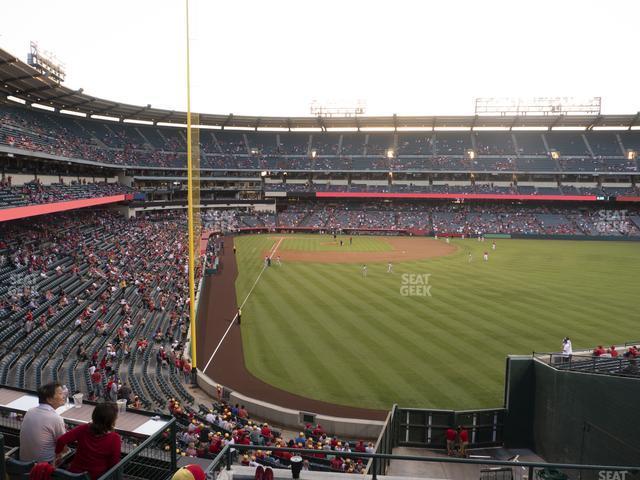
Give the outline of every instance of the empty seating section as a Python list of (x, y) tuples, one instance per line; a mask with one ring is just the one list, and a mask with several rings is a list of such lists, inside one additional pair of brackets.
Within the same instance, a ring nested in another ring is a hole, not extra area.
[(635, 152), (640, 153), (640, 131), (629, 131), (619, 132), (619, 136), (625, 150), (625, 153), (630, 150)]
[(553, 151), (557, 151), (562, 156), (588, 156), (589, 152), (585, 143), (582, 132), (559, 132), (553, 131), (545, 133), (545, 135), (549, 148)]
[(598, 131), (593, 131), (588, 134), (588, 138), (589, 144), (594, 155), (599, 156), (618, 156), (623, 155), (616, 132)]
[(434, 133), (435, 141), (435, 149), (434, 153), (438, 155), (457, 155), (462, 156), (472, 149), (471, 138), (470, 132), (439, 132)]
[(514, 156), (516, 152), (512, 139), (511, 132), (474, 132), (476, 149), (476, 154), (481, 155), (499, 155)]
[(253, 155), (274, 155), (278, 153), (277, 136), (275, 132), (252, 132), (250, 136), (248, 136), (250, 153)]
[(541, 132), (523, 132), (519, 131), (514, 133), (514, 137), (517, 145), (517, 150), (520, 155), (547, 155), (547, 153), (542, 136)]

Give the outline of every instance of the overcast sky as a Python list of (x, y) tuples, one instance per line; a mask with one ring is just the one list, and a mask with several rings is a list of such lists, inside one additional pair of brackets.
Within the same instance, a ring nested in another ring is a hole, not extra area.
[[(585, 1), (561, 0), (384, 1), (324, 0), (320, 2), (260, 0), (220, 2), (212, 0), (190, 0), (192, 110), (206, 113), (264, 115), (308, 115), (312, 99), (350, 104), (364, 99), (369, 115), (473, 114), (473, 98), (489, 96), (603, 96), (603, 113), (634, 113), (640, 110), (640, 73), (638, 29), (640, 2), (632, 0)], [(185, 36), (185, 0), (22, 0), (3, 3), (0, 19), (0, 46), (26, 61), (30, 40), (38, 41), (42, 48), (54, 52), (66, 65), (68, 88), (82, 88), (88, 94), (121, 102), (186, 111)]]

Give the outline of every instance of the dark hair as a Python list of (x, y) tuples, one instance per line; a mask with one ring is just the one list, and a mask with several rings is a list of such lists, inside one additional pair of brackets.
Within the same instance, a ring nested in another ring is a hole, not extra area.
[(53, 382), (42, 385), (37, 391), (38, 396), (38, 400), (40, 404), (48, 403), (48, 400), (54, 397), (56, 392), (56, 388), (62, 388), (62, 385), (58, 382)]
[(113, 430), (114, 428), (118, 413), (116, 404), (110, 402), (97, 403), (92, 413), (92, 421), (90, 425), (91, 430), (94, 435), (103, 435)]

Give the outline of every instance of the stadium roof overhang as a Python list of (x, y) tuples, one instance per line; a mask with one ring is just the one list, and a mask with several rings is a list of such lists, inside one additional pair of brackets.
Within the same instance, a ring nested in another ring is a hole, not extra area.
[[(316, 117), (277, 117), (200, 114), (199, 124), (223, 128), (288, 129), (402, 129), (491, 129), (580, 127), (588, 129), (595, 127), (616, 127), (622, 129), (640, 125), (640, 111), (639, 114), (586, 116), (580, 115), (538, 116), (398, 116)], [(22, 99), (29, 105), (36, 103), (60, 110), (75, 111), (89, 116), (94, 115), (113, 117), (122, 121), (126, 119), (135, 121), (172, 123), (182, 125), (186, 124), (186, 112), (181, 112), (154, 108), (150, 105), (142, 106), (120, 103), (85, 94), (83, 89), (73, 90), (57, 83), (9, 53), (0, 48), (0, 101), (7, 103), (6, 95)]]

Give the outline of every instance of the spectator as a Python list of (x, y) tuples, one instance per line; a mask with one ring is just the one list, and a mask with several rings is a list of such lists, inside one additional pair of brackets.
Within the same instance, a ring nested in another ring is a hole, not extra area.
[(453, 456), (455, 452), (454, 450), (455, 446), (455, 441), (457, 437), (457, 433), (455, 429), (453, 428), (448, 428), (446, 431), (446, 435), (447, 453), (449, 456)]
[(571, 341), (569, 337), (565, 337), (563, 340), (563, 346), (562, 348), (563, 360), (568, 362), (572, 354), (572, 345)]
[(469, 440), (468, 435), (468, 431), (462, 426), (458, 426), (459, 453), (463, 457), (467, 457), (467, 449)]
[(196, 464), (191, 464), (183, 467), (176, 471), (171, 480), (206, 480), (205, 474), (201, 466)]
[(20, 461), (51, 462), (55, 461), (55, 446), (56, 438), (65, 433), (64, 421), (55, 410), (64, 404), (63, 388), (58, 382), (42, 385), (38, 390), (38, 397), (39, 405), (27, 411), (24, 417), (20, 431)]
[(121, 451), (121, 437), (114, 430), (117, 417), (117, 407), (111, 403), (98, 403), (92, 413), (92, 422), (76, 427), (59, 438), (56, 443), (55, 454), (60, 454), (67, 445), (73, 442), (77, 442), (77, 450), (69, 466), (68, 470), (75, 473), (88, 472), (92, 480), (96, 480), (103, 474), (120, 461)]

